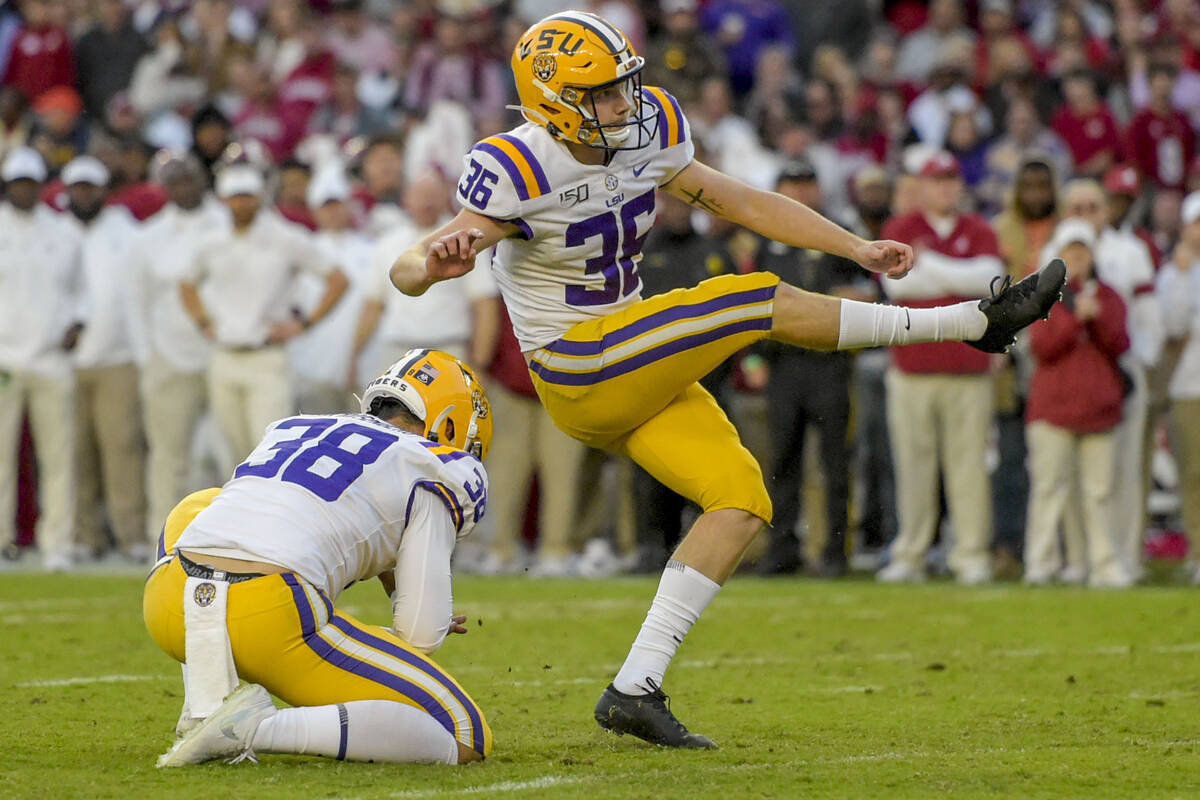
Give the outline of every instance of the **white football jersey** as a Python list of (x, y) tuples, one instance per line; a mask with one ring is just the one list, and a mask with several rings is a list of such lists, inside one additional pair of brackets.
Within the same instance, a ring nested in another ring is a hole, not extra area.
[(607, 165), (589, 165), (578, 162), (563, 143), (554, 139), (544, 127), (531, 123), (480, 141), (464, 157), (464, 171), (457, 190), (458, 203), (480, 214), (516, 225), (522, 234), (499, 242), (491, 265), (522, 349), (527, 352), (555, 341), (576, 323), (620, 310), (639, 299), (641, 283), (638, 273), (642, 243), (655, 218), (655, 189), (668, 182), (692, 161), (695, 154), (688, 124), (677, 101), (660, 88), (643, 87), (643, 99), (658, 115), (657, 135), (641, 150), (617, 150)]
[(393, 569), (416, 494), (427, 491), (444, 505), (460, 538), (468, 534), (485, 513), (488, 486), (486, 473), (480, 461), (468, 453), (400, 429), (370, 415), (342, 414), (325, 416), (298, 415), (272, 423), (260, 443), (208, 507), (196, 516), (177, 541), (175, 548), (257, 560), (286, 567), (324, 591), (332, 601), (348, 585)]

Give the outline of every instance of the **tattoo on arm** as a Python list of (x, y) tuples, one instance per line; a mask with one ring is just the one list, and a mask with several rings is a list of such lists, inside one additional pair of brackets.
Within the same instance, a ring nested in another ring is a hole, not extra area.
[(704, 197), (702, 187), (697, 187), (696, 192), (690, 192), (685, 189), (681, 191), (688, 199), (690, 204), (717, 216), (724, 216), (724, 210), (722, 204), (716, 200), (709, 197)]

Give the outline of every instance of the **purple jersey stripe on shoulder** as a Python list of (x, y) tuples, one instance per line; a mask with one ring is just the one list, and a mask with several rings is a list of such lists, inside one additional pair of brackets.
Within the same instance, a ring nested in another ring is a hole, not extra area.
[(670, 104), (672, 112), (677, 124), (677, 139), (671, 143), (672, 145), (679, 144), (686, 140), (686, 130), (684, 118), (681, 108), (676, 100), (670, 93), (663, 91), (663, 92)]
[(494, 157), (501, 165), (509, 176), (517, 192), (519, 199), (524, 201), (529, 199), (529, 192), (524, 178), (521, 174), (520, 169), (510, 156), (497, 146), (484, 141), (477, 144), (473, 149), (483, 151)]
[(710, 330), (683, 337), (616, 363), (607, 365), (598, 370), (582, 373), (570, 373), (551, 369), (535, 361), (530, 362), (530, 369), (547, 383), (568, 386), (578, 386), (591, 385), (632, 372), (642, 367), (669, 356), (731, 336), (745, 332), (759, 330), (769, 331), (771, 326), (771, 315), (739, 321)]
[(541, 194), (546, 194), (550, 192), (550, 186), (544, 170), (532, 152), (524, 142), (518, 138), (509, 134), (500, 134), (495, 137), (503, 140), (513, 145), (527, 161), (534, 176)]
[(606, 334), (600, 340), (586, 341), (576, 341), (560, 339), (544, 347), (548, 351), (565, 355), (582, 356), (596, 355), (611, 347), (622, 343), (649, 331), (678, 321), (699, 317), (738, 306), (763, 302), (774, 298), (776, 286), (755, 289), (732, 293), (698, 303), (673, 306), (640, 319)]

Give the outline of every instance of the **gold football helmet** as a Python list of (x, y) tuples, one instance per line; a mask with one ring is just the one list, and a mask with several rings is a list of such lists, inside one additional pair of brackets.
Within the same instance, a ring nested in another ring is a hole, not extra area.
[[(593, 14), (573, 11), (548, 16), (532, 26), (521, 36), (513, 53), (511, 63), (521, 105), (516, 107), (528, 121), (545, 127), (555, 138), (606, 150), (639, 149), (652, 141), (657, 132), (658, 116), (654, 107), (642, 101), (641, 72), (646, 61), (635, 53), (627, 37), (612, 24)], [(627, 121), (601, 124), (597, 118), (593, 92), (613, 87), (624, 93), (634, 113)]]
[(437, 350), (415, 349), (407, 352), (384, 373), (367, 386), (360, 400), (362, 413), (369, 413), (373, 401), (378, 398), (389, 398), (398, 401), (425, 424), (424, 436), (431, 441), (445, 444), (470, 453), (483, 460), (489, 451), (493, 428), (490, 406), (481, 384), (470, 367), (450, 354)]

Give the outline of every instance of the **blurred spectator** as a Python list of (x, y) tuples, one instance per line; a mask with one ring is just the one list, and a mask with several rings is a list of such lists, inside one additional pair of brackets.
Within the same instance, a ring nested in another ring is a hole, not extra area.
[(390, 133), (381, 133), (370, 139), (360, 155), (362, 183), (355, 189), (354, 196), (356, 217), (361, 220), (360, 228), (370, 236), (378, 237), (396, 227), (408, 224), (408, 219), (400, 208), (404, 176), (403, 143), (399, 137)]
[(726, 75), (726, 67), (722, 50), (700, 29), (697, 0), (660, 0), (661, 28), (659, 35), (649, 42), (646, 54), (645, 83), (664, 87), (679, 100), (685, 110), (692, 107), (699, 101), (699, 88), (704, 79)]
[(304, 227), (311, 231), (316, 231), (318, 226), (313, 211), (315, 207), (310, 204), (308, 194), (313, 172), (309, 165), (296, 159), (289, 159), (280, 164), (276, 173), (277, 183), (274, 208), (284, 219)]
[(944, 148), (959, 161), (963, 174), (963, 178), (968, 188), (973, 191), (982, 181), (985, 173), (985, 159), (989, 142), (980, 130), (975, 110), (951, 112)]
[(104, 514), (116, 546), (127, 561), (145, 564), (151, 555), (146, 527), (144, 452), (136, 354), (139, 349), (136, 298), (136, 272), (132, 267), (135, 221), (126, 208), (105, 205), (109, 173), (102, 163), (92, 156), (79, 156), (66, 165), (61, 176), (68, 195), (68, 218), (78, 226), (81, 237), (80, 252), (81, 298), (87, 323), (72, 354), (75, 367), (76, 499), (75, 542), (85, 560), (97, 558), (107, 550)]
[(6, 288), (0, 295), (0, 439), (0, 542), (7, 548), (15, 543), (15, 513), (16, 459), (23, 412), (27, 410), (38, 462), (40, 511), (36, 539), (46, 570), (70, 569), (75, 507), (74, 377), (69, 354), (76, 345), (82, 324), (79, 296), (79, 233), (68, 221), (40, 202), (41, 188), (48, 175), (40, 154), (28, 147), (11, 150), (0, 167), (6, 202), (0, 205), (0, 274)]
[(980, 35), (976, 41), (974, 74), (981, 84), (992, 72), (993, 63), (997, 60), (997, 50), (1011, 50), (1013, 44), (1023, 49), (1031, 62), (1036, 63), (1037, 50), (1027, 36), (1017, 27), (1012, 0), (984, 0), (980, 5), (979, 23)]
[(393, 120), (386, 111), (367, 106), (362, 103), (357, 89), (358, 75), (354, 67), (345, 63), (336, 66), (328, 99), (314, 111), (309, 120), (308, 129), (310, 133), (327, 133), (333, 135), (341, 145), (355, 137), (368, 137), (390, 130), (393, 126)]
[[(1094, 70), (1106, 70), (1112, 56), (1106, 37), (1094, 34), (1085, 17), (1085, 10), (1064, 3), (1053, 15), (1054, 27), (1052, 41), (1059, 44), (1069, 42), (1082, 49), (1088, 66)], [(1081, 3), (1077, 5), (1091, 6)], [(1111, 22), (1106, 27), (1111, 28)]]
[[(996, 371), (995, 386), (998, 463), (992, 478), (993, 506), (993, 562), (998, 574), (1018, 575), (1024, 545), (1029, 489), (1024, 415), (1032, 365), (1023, 344), (1012, 349)], [(1007, 275), (1016, 281), (1038, 270), (1043, 264), (1042, 250), (1049, 241), (1058, 222), (1058, 209), (1056, 172), (1048, 157), (1034, 153), (1026, 154), (1016, 171), (1008, 207), (992, 221), (1005, 262)]]
[(440, 12), (434, 39), (419, 46), (410, 65), (404, 95), (404, 106), (418, 116), (425, 116), (437, 100), (456, 101), (470, 111), (482, 130), (497, 128), (502, 124), (502, 114), (507, 95), (507, 72), (499, 61), (480, 48), (471, 46), (465, 20)]
[[(773, 46), (762, 50), (757, 67), (755, 86), (745, 102), (745, 118), (755, 127), (762, 141), (769, 142), (774, 140), (785, 125), (803, 109), (807, 109), (806, 89), (798, 71), (792, 65), (790, 52), (783, 47)], [(812, 110), (808, 110), (809, 118), (812, 122)]]
[(768, 45), (776, 44), (795, 50), (795, 39), (790, 19), (782, 4), (773, 0), (714, 0), (703, 7), (701, 17), (704, 29), (723, 49), (728, 65), (728, 75), (732, 91), (739, 96), (745, 95), (752, 87), (755, 68), (760, 51)]
[(137, 64), (149, 48), (141, 34), (133, 28), (125, 0), (96, 0), (97, 19), (95, 23), (76, 43), (76, 56), (78, 67), (78, 85), (87, 114), (95, 120), (103, 119), (108, 102), (116, 94), (129, 86)]
[(488, 269), (474, 268), (462, 281), (437, 283), (419, 297), (410, 297), (396, 290), (390, 281), (390, 269), (396, 258), (449, 219), (450, 195), (445, 181), (436, 173), (428, 172), (408, 186), (404, 194), (404, 209), (412, 223), (389, 230), (375, 245), (370, 283), (355, 339), (355, 356), (361, 354), (368, 339), (378, 330), (377, 362), (369, 374), (381, 374), (407, 351), (419, 347), (432, 347), (451, 353), (471, 365), (490, 363), (496, 334), (498, 291)]
[(1062, 15), (1067, 12), (1076, 17), (1083, 23), (1082, 35), (1103, 40), (1112, 35), (1114, 28), (1112, 16), (1106, 5), (1092, 0), (1025, 0), (1020, 4), (1031, 20), (1030, 35), (1037, 46), (1044, 48), (1049, 47), (1057, 37), (1065, 33), (1074, 35), (1077, 31), (1076, 27), (1064, 27)]
[[(691, 205), (660, 191), (656, 199), (658, 218), (645, 240), (639, 271), (642, 282), (642, 297), (650, 297), (681, 288), (691, 287), (711, 277), (735, 271), (735, 264), (723, 242), (708, 234), (702, 234), (694, 228)], [(669, 556), (686, 531), (685, 515), (699, 516), (699, 509), (657, 481), (635, 464), (633, 479), (635, 525), (637, 544), (637, 561), (632, 570), (639, 573), (660, 573), (665, 566)], [(701, 380), (701, 385), (728, 412), (735, 358), (730, 358), (720, 365)]]
[(275, 164), (283, 163), (291, 154), (305, 133), (311, 106), (306, 102), (290, 102), (285, 100), (271, 81), (266, 68), (259, 65), (250, 65), (248, 79), (248, 92), (240, 109), (233, 118), (233, 127), (241, 141), (259, 141), (268, 151)]
[[(795, 572), (801, 564), (796, 537), (804, 470), (804, 443), (809, 428), (814, 428), (818, 437), (828, 534), (817, 570), (820, 574), (836, 578), (847, 571), (846, 534), (848, 521), (850, 454), (848, 438), (852, 360), (850, 352), (824, 353), (764, 343), (760, 350), (766, 357), (770, 375), (766, 387), (768, 424), (772, 450), (768, 475), (774, 513), (767, 554), (760, 563), (760, 571), (771, 573)], [(784, 281), (803, 290), (859, 300), (875, 299), (875, 286), (854, 262), (814, 250), (792, 248), (760, 237), (756, 262), (758, 269), (778, 274)], [(784, 166), (774, 190), (822, 213), (823, 205), (816, 173), (811, 163), (799, 161)]]
[(943, 43), (934, 68), (930, 74), (929, 88), (920, 94), (908, 108), (907, 115), (921, 142), (935, 149), (941, 149), (944, 145), (953, 113), (981, 113), (981, 108), (978, 98), (970, 87), (970, 42), (959, 36)]
[(231, 136), (232, 128), (228, 119), (215, 105), (205, 105), (196, 111), (192, 118), (193, 143), (191, 149), (204, 170), (208, 187), (214, 186), (216, 164), (232, 140)]
[[(947, 560), (959, 583), (972, 584), (990, 581), (991, 496), (985, 461), (986, 443), (993, 421), (993, 389), (988, 355), (958, 341), (901, 346), (892, 349), (893, 367), (887, 382), (888, 415), (895, 466), (899, 532), (890, 549), (890, 564), (878, 573), (879, 580), (895, 582), (924, 580), (924, 558), (939, 524), (938, 477), (940, 471), (955, 538)], [(986, 296), (994, 279), (1003, 272), (996, 235), (981, 216), (959, 213), (964, 187), (958, 163), (948, 153), (938, 152), (921, 169), (922, 210), (889, 221), (883, 236), (912, 244), (916, 255), (914, 269), (902, 279), (883, 281), (885, 293), (895, 304), (926, 307)]]
[(15, 5), (15, 0), (0, 0), (0, 77), (5, 74), (11, 54), (13, 44), (22, 27), (23, 23), (21, 16)]
[(166, 192), (160, 184), (149, 180), (149, 162), (153, 153), (147, 144), (135, 136), (120, 138), (102, 148), (95, 148), (95, 153), (110, 171), (110, 179), (107, 204), (117, 206), (123, 206), (139, 221), (144, 221), (161, 210), (168, 200)]
[(155, 538), (173, 507), (189, 490), (187, 479), (195, 430), (207, 404), (206, 374), (211, 348), (183, 307), (179, 285), (203, 238), (230, 227), (228, 210), (207, 192), (205, 169), (193, 155), (164, 156), (156, 177), (168, 193), (169, 203), (141, 228), (132, 259), (138, 278), (138, 303), (143, 342), (140, 355), (140, 386), (148, 451), (148, 530)]
[(733, 100), (728, 82), (720, 78), (711, 78), (703, 82), (700, 91), (700, 102), (689, 117), (695, 139), (703, 148), (712, 166), (755, 186), (769, 186), (776, 170), (773, 159), (760, 142), (752, 125), (733, 111)]
[[(257, 167), (238, 162), (218, 172), (216, 192), (230, 210), (232, 227), (208, 235), (197, 247), (193, 261), (185, 268), (180, 286), (184, 307), (199, 330), (216, 344), (207, 375), (212, 410), (236, 461), (245, 457), (254, 447), (260, 432), (271, 422), (294, 413), (293, 378), (284, 344), (321, 319), (338, 302), (348, 283), (346, 276), (315, 247), (304, 229), (287, 222), (273, 210), (260, 208), (265, 186)], [(289, 305), (301, 270), (325, 276), (326, 290), (312, 315), (302, 317)]]
[[(803, 105), (804, 113), (817, 139), (824, 141), (832, 141), (841, 135), (844, 124), (841, 107), (841, 99), (835, 84), (824, 78), (813, 78), (803, 83)], [(785, 100), (791, 100), (785, 96)]]
[(1060, 138), (1042, 125), (1032, 101), (1020, 97), (1009, 104), (1003, 134), (989, 145), (985, 158), (985, 176), (976, 190), (983, 211), (997, 212), (1008, 204), (1007, 194), (1015, 184), (1015, 177), (1019, 166), (1028, 155), (1035, 153), (1048, 162), (1057, 180), (1064, 179), (1072, 174), (1072, 162), (1070, 153)]
[[(297, 382), (298, 407), (301, 413), (357, 413), (359, 409), (351, 394), (370, 377), (359, 376), (353, 362), (353, 345), (356, 326), (371, 277), (372, 242), (353, 229), (349, 203), (350, 187), (339, 165), (331, 165), (318, 171), (307, 186), (306, 200), (319, 230), (313, 241), (315, 247), (324, 251), (327, 260), (341, 266), (349, 282), (346, 293), (334, 309), (319, 322), (290, 341), (288, 345)], [(297, 300), (303, 314), (309, 315), (315, 310), (325, 288), (324, 281), (306, 273), (300, 277)]]
[(976, 35), (964, 25), (963, 12), (964, 6), (955, 0), (932, 0), (929, 4), (929, 16), (926, 24), (903, 38), (900, 44), (895, 71), (897, 77), (920, 84), (932, 82), (932, 74), (938, 64), (939, 57), (948, 42), (965, 38), (972, 44)]
[(1078, 69), (1063, 76), (1063, 91), (1066, 103), (1054, 116), (1051, 127), (1066, 143), (1071, 152), (1076, 174), (1101, 179), (1107, 170), (1121, 157), (1122, 147), (1116, 123), (1107, 106), (1098, 94), (1095, 75), (1086, 69)]
[(326, 35), (326, 43), (338, 62), (352, 64), (359, 72), (390, 73), (396, 67), (398, 54), (394, 42), (383, 26), (368, 17), (362, 0), (333, 0), (331, 20), (332, 24)]
[[(1149, 64), (1165, 64), (1176, 72), (1170, 104), (1188, 117), (1193, 130), (1200, 130), (1200, 64), (1193, 62), (1189, 63), (1185, 56), (1182, 44), (1183, 40), (1176, 35), (1168, 33), (1160, 36), (1152, 42), (1145, 56), (1128, 59), (1129, 70), (1128, 83), (1130, 98), (1135, 108), (1142, 108), (1150, 103)], [(1193, 17), (1191, 31), (1200, 30), (1200, 22)]]
[(67, 162), (86, 150), (88, 139), (87, 127), (82, 118), (82, 103), (77, 91), (69, 86), (59, 86), (48, 90), (35, 99), (33, 106), (36, 120), (29, 142), (42, 156), (52, 174), (57, 174)]
[(1172, 448), (1179, 461), (1183, 526), (1189, 539), (1188, 568), (1191, 583), (1200, 585), (1200, 192), (1193, 192), (1184, 201), (1181, 215), (1182, 231), (1179, 244), (1158, 276), (1156, 295), (1163, 312), (1168, 337), (1182, 345), (1182, 353), (1170, 378), (1168, 391), (1171, 401)]
[[(860, 485), (856, 494), (862, 554), (868, 569), (877, 569), (876, 555), (896, 536), (896, 513), (895, 486), (888, 434), (885, 378), (890, 359), (886, 348), (872, 348), (858, 351), (853, 360), (852, 396), (852, 415), (855, 421), (855, 474)], [(882, 229), (891, 214), (892, 186), (887, 173), (881, 167), (871, 166), (863, 169), (855, 177), (853, 187), (855, 221), (850, 227), (859, 235), (870, 240), (882, 239)], [(880, 294), (876, 285), (875, 298)]]
[(1134, 234), (1145, 244), (1150, 254), (1155, 270), (1162, 264), (1162, 254), (1156, 246), (1151, 231), (1142, 224), (1148, 215), (1150, 197), (1142, 191), (1142, 185), (1137, 167), (1126, 165), (1117, 165), (1110, 169), (1104, 180), (1104, 188), (1108, 196), (1109, 224), (1121, 231)]
[(150, 118), (169, 109), (199, 105), (205, 97), (207, 90), (205, 76), (198, 73), (199, 60), (197, 46), (185, 40), (177, 20), (165, 15), (156, 25), (152, 33), (153, 48), (144, 54), (136, 64), (129, 83), (130, 102), (139, 114)]
[(21, 91), (11, 86), (0, 87), (0, 161), (12, 150), (26, 144), (30, 136), (32, 120), (29, 118), (27, 101)]
[(1149, 102), (1131, 121), (1127, 135), (1129, 152), (1147, 180), (1160, 187), (1183, 190), (1188, 166), (1196, 155), (1196, 134), (1186, 116), (1172, 105), (1171, 97), (1176, 78), (1176, 70), (1168, 64), (1153, 64), (1148, 71)]
[(1117, 229), (1111, 224), (1107, 199), (1101, 185), (1089, 180), (1077, 180), (1065, 185), (1063, 192), (1063, 215), (1084, 219), (1095, 228), (1096, 240), (1092, 260), (1095, 277), (1119, 295), (1125, 308), (1126, 335), (1130, 343), (1118, 360), (1126, 384), (1121, 421), (1114, 431), (1116, 454), (1116, 484), (1112, 514), (1112, 527), (1118, 557), (1135, 578), (1139, 576), (1143, 537), (1146, 526), (1145, 495), (1143, 482), (1145, 434), (1148, 406), (1147, 371), (1157, 364), (1162, 350), (1164, 331), (1161, 315), (1153, 296), (1155, 269), (1149, 250), (1135, 234)]
[(1072, 498), (1072, 487), (1078, 484), (1080, 511), (1086, 536), (1089, 585), (1100, 587), (1126, 587), (1133, 581), (1114, 545), (1112, 527), (1115, 451), (1114, 427), (1121, 421), (1123, 382), (1116, 358), (1129, 347), (1123, 304), (1118, 294), (1093, 275), (1092, 254), (1097, 245), (1094, 227), (1084, 220), (1068, 219), (1058, 225), (1049, 250), (1067, 263), (1068, 282), (1062, 303), (1054, 308), (1048, 320), (1039, 321), (1030, 327), (1031, 348), (1036, 361), (1027, 411), (1031, 493), (1025, 553), (1025, 581), (1034, 584), (1046, 583), (1058, 576), (1061, 564), (1056, 533)]
[(867, 48), (878, 13), (878, 5), (868, 0), (841, 0), (837, 2), (809, 3), (786, 3), (791, 16), (793, 28), (797, 33), (795, 61), (802, 69), (807, 68), (820, 45), (835, 41), (851, 59), (858, 60)]
[(45, 92), (56, 87), (71, 87), (76, 81), (75, 59), (69, 33), (59, 19), (63, 17), (63, 0), (25, 0), (21, 6), (24, 23), (13, 42), (6, 68), (0, 81), (0, 85), (13, 85), (34, 102)]
[(994, 219), (993, 224), (1006, 264), (1006, 272), (1015, 282), (1042, 267), (1042, 249), (1049, 241), (1058, 221), (1057, 172), (1048, 155), (1033, 149), (1022, 157), (1014, 172), (1006, 208)]

